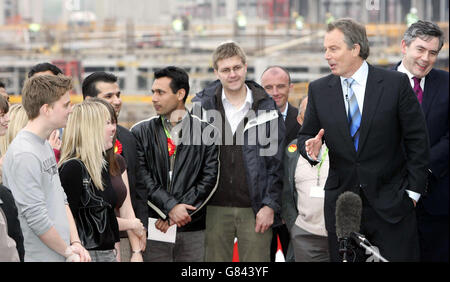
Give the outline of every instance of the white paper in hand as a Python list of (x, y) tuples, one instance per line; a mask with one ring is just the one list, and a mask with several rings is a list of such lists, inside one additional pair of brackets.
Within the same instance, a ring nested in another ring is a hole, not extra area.
[(177, 228), (176, 224), (170, 226), (166, 233), (164, 233), (159, 230), (155, 227), (155, 222), (158, 220), (155, 218), (149, 218), (148, 223), (148, 235), (147, 239), (152, 240), (166, 242), (171, 243), (175, 243), (176, 237), (176, 232)]

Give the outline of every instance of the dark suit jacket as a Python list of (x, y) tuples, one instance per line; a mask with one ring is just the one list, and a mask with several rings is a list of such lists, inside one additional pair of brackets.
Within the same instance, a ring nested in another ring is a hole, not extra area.
[(122, 145), (123, 148), (122, 155), (125, 159), (127, 163), (127, 172), (129, 184), (131, 201), (135, 212), (136, 217), (139, 218), (147, 229), (148, 223), (147, 193), (144, 185), (137, 182), (136, 175), (137, 166), (136, 165), (137, 156), (136, 149), (136, 142), (134, 137), (129, 130), (122, 126), (117, 125), (117, 138)]
[(285, 144), (287, 145), (288, 144), (297, 137), (297, 135), (300, 129), (300, 126), (298, 122), (297, 123), (298, 110), (297, 108), (288, 103), (288, 108), (287, 115), (285, 120), (286, 134)]
[[(430, 143), (430, 169), (432, 173), (429, 179), (428, 192), (421, 200), (424, 207), (427, 212), (434, 215), (448, 215), (449, 203), (449, 115), (449, 73), (441, 70), (432, 69), (425, 78), (425, 86), (422, 107), (426, 120)], [(400, 63), (394, 68), (397, 69)]]
[[(422, 194), (426, 183), (427, 169), (429, 161), (429, 145), (423, 112), (405, 74), (369, 66), (360, 130), (359, 149), (355, 150), (349, 131), (340, 78), (332, 74), (310, 83), (308, 94), (308, 103), (303, 124), (300, 131), (298, 144), (302, 154), (306, 159), (305, 141), (316, 136), (321, 128), (325, 130), (324, 139), (329, 149), (330, 166), (329, 173), (325, 186), (325, 217), (326, 227), (329, 232), (335, 232), (335, 204), (339, 195), (345, 191), (362, 191), (373, 209), (388, 222), (395, 224), (412, 212), (414, 206), (405, 189)], [(406, 153), (402, 153), (403, 148)]]

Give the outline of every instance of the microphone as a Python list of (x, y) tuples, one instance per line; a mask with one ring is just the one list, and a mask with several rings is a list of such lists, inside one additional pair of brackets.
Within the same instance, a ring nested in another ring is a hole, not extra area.
[(369, 241), (365, 238), (365, 236), (357, 232), (351, 232), (350, 234), (350, 238), (360, 247), (364, 248), (366, 250), (366, 254), (371, 254), (373, 258), (373, 261), (377, 261), (388, 262), (379, 252), (377, 248), (373, 247)]
[(356, 242), (358, 246), (359, 245), (362, 243), (365, 244), (370, 244), (370, 243), (365, 237), (365, 236), (357, 232), (351, 232), (350, 234), (350, 238)]
[(338, 198), (336, 202), (336, 209), (335, 213), (336, 219), (336, 234), (338, 238), (339, 242), (339, 251), (343, 258), (343, 262), (347, 262), (347, 254), (348, 250), (352, 247), (350, 244), (350, 234), (353, 232), (358, 232), (360, 228), (361, 217), (362, 207), (362, 201), (360, 197), (356, 194), (352, 192), (348, 191), (341, 194)]

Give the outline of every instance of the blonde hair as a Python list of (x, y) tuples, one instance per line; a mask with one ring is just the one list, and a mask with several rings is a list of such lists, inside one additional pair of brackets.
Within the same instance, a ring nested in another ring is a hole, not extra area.
[(67, 125), (64, 131), (62, 139), (61, 155), (59, 163), (59, 168), (66, 161), (75, 158), (81, 160), (84, 164), (95, 186), (100, 190), (104, 190), (102, 179), (102, 171), (106, 166), (106, 162), (104, 158), (104, 129), (107, 122), (110, 118), (109, 112), (105, 105), (87, 100), (82, 103), (75, 105), (71, 114), (68, 119)]
[(24, 128), (28, 122), (28, 118), (22, 104), (13, 104), (10, 108), (9, 113), (10, 120), (6, 134), (0, 138), (0, 155), (5, 155), (7, 150), (9, 146), (20, 130)]
[(218, 70), (218, 61), (236, 56), (238, 56), (241, 60), (244, 65), (246, 64), (246, 56), (244, 51), (237, 43), (230, 41), (232, 42), (226, 42), (221, 44), (217, 47), (213, 53), (213, 66), (215, 70)]

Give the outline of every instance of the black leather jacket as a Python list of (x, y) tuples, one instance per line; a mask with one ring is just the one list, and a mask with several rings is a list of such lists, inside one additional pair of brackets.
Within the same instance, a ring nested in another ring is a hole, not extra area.
[(150, 217), (167, 219), (169, 213), (174, 206), (181, 203), (188, 204), (196, 207), (196, 211), (189, 211), (193, 221), (178, 229), (178, 232), (203, 230), (205, 226), (206, 212), (205, 205), (215, 191), (218, 183), (219, 159), (219, 148), (215, 145), (206, 145), (201, 142), (201, 134), (199, 139), (198, 129), (212, 126), (188, 114), (181, 123), (182, 127), (181, 133), (182, 137), (181, 144), (177, 145), (173, 173), (171, 183), (169, 179), (169, 169), (170, 169), (167, 140), (160, 115), (140, 122), (134, 125), (131, 130), (136, 139), (137, 147), (137, 181), (144, 185), (148, 191), (149, 211)]

